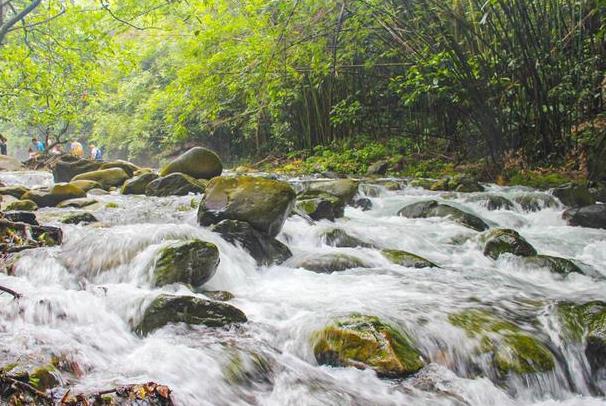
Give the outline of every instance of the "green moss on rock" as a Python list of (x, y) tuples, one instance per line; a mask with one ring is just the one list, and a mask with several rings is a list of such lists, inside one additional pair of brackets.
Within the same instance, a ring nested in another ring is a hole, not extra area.
[(195, 239), (196, 240), (182, 241), (171, 244), (160, 251), (156, 260), (154, 271), (154, 285), (161, 286), (174, 283), (184, 283), (197, 287), (202, 285), (212, 278), (216, 272), (219, 262), (219, 252), (217, 246), (211, 243)]
[(33, 201), (29, 200), (17, 200), (7, 205), (5, 209), (7, 211), (34, 211), (38, 209), (38, 208), (37, 204)]
[(213, 151), (200, 147), (194, 147), (178, 157), (163, 168), (161, 170), (159, 175), (163, 177), (173, 173), (182, 173), (197, 179), (209, 179), (221, 175), (223, 168), (221, 161), (217, 155)]
[(415, 268), (426, 268), (433, 267), (438, 268), (438, 266), (430, 261), (426, 259), (411, 253), (405, 251), (389, 249), (385, 249), (380, 252), (392, 263), (406, 267)]
[(337, 196), (324, 192), (310, 191), (298, 196), (296, 204), (296, 209), (306, 214), (312, 219), (317, 221), (320, 220), (325, 219), (333, 221), (344, 216), (344, 208), (345, 204), (343, 200)]
[(452, 206), (440, 203), (435, 200), (430, 200), (428, 201), (423, 201), (411, 204), (406, 206), (399, 211), (397, 215), (410, 218), (422, 218), (439, 217), (448, 218), (469, 228), (471, 228), (477, 231), (485, 231), (490, 227), (480, 218), (470, 213), (468, 213)]
[(157, 179), (159, 177), (154, 173), (145, 173), (140, 175), (126, 181), (121, 189), (121, 193), (127, 195), (131, 194), (138, 195), (144, 195), (147, 187), (149, 183)]
[(516, 231), (508, 229), (494, 229), (487, 232), (482, 238), (484, 242), (484, 255), (496, 260), (501, 255), (505, 253), (509, 253), (514, 255), (526, 257), (538, 255), (536, 249), (529, 243)]
[(329, 181), (314, 182), (309, 185), (308, 191), (323, 192), (339, 197), (346, 204), (351, 203), (353, 199), (358, 192), (359, 182), (351, 179), (337, 179), (339, 180)]

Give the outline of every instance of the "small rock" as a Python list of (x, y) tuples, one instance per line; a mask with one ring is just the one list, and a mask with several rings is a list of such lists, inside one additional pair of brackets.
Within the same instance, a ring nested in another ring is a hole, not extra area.
[(525, 257), (523, 262), (527, 266), (534, 268), (546, 269), (553, 273), (555, 273), (565, 277), (572, 273), (575, 273), (584, 275), (585, 273), (580, 267), (570, 260), (563, 258), (544, 255), (537, 255), (535, 256)]
[(99, 183), (94, 181), (88, 180), (74, 180), (76, 181), (71, 181), (70, 184), (77, 186), (85, 192), (88, 192), (93, 189), (97, 188), (102, 189), (102, 185)]
[(308, 191), (324, 192), (338, 197), (343, 200), (345, 204), (351, 203), (358, 192), (359, 182), (349, 179), (338, 179), (340, 180), (312, 182), (309, 186)]
[(404, 251), (398, 250), (386, 249), (381, 251), (384, 256), (392, 263), (406, 267), (413, 268), (438, 268), (440, 267), (426, 259), (411, 253)]
[(473, 229), (477, 231), (485, 231), (490, 227), (482, 219), (472, 214), (463, 211), (457, 208), (444, 204), (439, 203), (433, 199), (428, 201), (423, 201), (411, 204), (401, 209), (397, 214), (401, 216), (411, 218), (421, 218), (440, 217), (449, 218), (465, 226)]
[(84, 213), (80, 213), (69, 215), (63, 218), (61, 221), (64, 224), (78, 224), (83, 223), (87, 224), (91, 223), (98, 222), (97, 218), (93, 215), (91, 213), (85, 212)]
[(494, 194), (481, 194), (472, 196), (466, 201), (473, 202), (478, 202), (489, 210), (491, 211), (500, 210), (510, 210), (514, 209), (514, 204), (508, 199), (502, 196)]
[(13, 211), (4, 213), (4, 218), (9, 221), (13, 222), (17, 222), (24, 223), (32, 225), (39, 225), (35, 214), (27, 211)]
[(484, 249), (484, 255), (496, 260), (502, 253), (508, 253), (519, 256), (528, 257), (537, 255), (537, 251), (522, 237), (516, 231), (508, 229), (495, 229), (490, 231), (482, 238), (485, 242)]
[(209, 280), (215, 275), (219, 262), (219, 252), (216, 246), (211, 243), (195, 239), (196, 240), (181, 241), (171, 244), (160, 250), (154, 268), (154, 282), (155, 286), (161, 286), (174, 283), (183, 283), (191, 285), (195, 287), (201, 286)]
[(341, 272), (349, 269), (358, 268), (369, 268), (364, 262), (357, 258), (346, 254), (322, 254), (307, 257), (295, 262), (294, 267), (298, 267), (318, 273), (326, 273)]
[(135, 165), (130, 162), (122, 160), (117, 160), (113, 161), (109, 161), (102, 164), (100, 168), (101, 170), (115, 168), (119, 168), (123, 170), (127, 173), (128, 177), (133, 177), (135, 172), (137, 172), (140, 168), (136, 165)]
[(159, 177), (154, 173), (145, 173), (126, 181), (121, 189), (121, 193), (125, 195), (145, 195), (147, 185)]
[(328, 193), (315, 191), (308, 191), (299, 196), (296, 203), (296, 209), (304, 213), (312, 219), (317, 221), (324, 219), (331, 221), (344, 216), (344, 208), (345, 204), (343, 200), (336, 196)]
[(373, 205), (371, 200), (367, 198), (356, 198), (352, 204), (352, 207), (357, 208), (359, 208), (363, 211), (368, 211), (372, 209)]
[(543, 193), (534, 192), (530, 192), (517, 197), (513, 200), (521, 206), (524, 211), (534, 212), (539, 211), (546, 208), (554, 208), (558, 207), (557, 201), (551, 196)]
[(386, 161), (378, 161), (369, 166), (369, 167), (367, 171), (367, 176), (380, 175), (385, 175), (385, 174), (389, 168), (389, 163)]
[(575, 184), (566, 184), (552, 190), (553, 195), (561, 201), (563, 205), (573, 208), (577, 208), (591, 205), (596, 203), (596, 199), (590, 192), (586, 186)]
[(38, 207), (36, 203), (30, 200), (18, 200), (11, 203), (6, 206), (5, 210), (10, 211), (35, 211), (39, 208)]
[(77, 199), (72, 199), (66, 200), (62, 202), (57, 205), (58, 208), (82, 208), (90, 206), (95, 204), (99, 202), (98, 201), (93, 199), (83, 198), (79, 198)]
[(338, 229), (333, 229), (324, 233), (322, 238), (326, 244), (332, 246), (336, 247), (353, 248), (358, 247), (373, 248), (373, 245), (365, 242), (359, 239), (348, 234), (344, 230), (336, 228)]

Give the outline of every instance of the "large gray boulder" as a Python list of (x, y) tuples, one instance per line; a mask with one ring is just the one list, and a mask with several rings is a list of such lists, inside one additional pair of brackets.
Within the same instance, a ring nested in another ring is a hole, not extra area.
[(247, 222), (258, 231), (270, 237), (274, 237), (280, 232), (283, 225), (292, 210), (296, 196), (294, 191), (288, 183), (271, 179), (244, 176), (240, 177), (215, 177), (208, 183), (205, 195), (200, 204), (198, 214), (198, 221), (203, 227), (218, 223), (223, 220), (235, 220)]
[(508, 253), (519, 256), (529, 257), (537, 255), (536, 249), (529, 243), (516, 231), (508, 229), (494, 229), (489, 231), (483, 238), (484, 242), (484, 255), (496, 260), (501, 254)]
[(103, 189), (108, 190), (112, 187), (118, 187), (122, 185), (131, 176), (121, 168), (112, 168), (108, 169), (102, 169), (90, 172), (82, 173), (76, 176), (72, 179), (75, 181), (85, 180), (92, 181), (99, 183), (103, 188)]
[(596, 204), (575, 209), (569, 209), (563, 213), (563, 218), (572, 226), (578, 226), (592, 228), (606, 229), (606, 204)]
[(414, 218), (421, 218), (440, 217), (449, 218), (465, 226), (473, 229), (477, 231), (485, 231), (490, 227), (483, 220), (476, 216), (449, 205), (443, 204), (433, 200), (428, 201), (423, 201), (411, 204), (401, 209), (397, 214), (403, 217)]
[(183, 173), (197, 179), (209, 179), (221, 175), (223, 168), (222, 164), (218, 156), (214, 152), (202, 147), (194, 147), (178, 157), (160, 170), (160, 176), (166, 176), (173, 173)]

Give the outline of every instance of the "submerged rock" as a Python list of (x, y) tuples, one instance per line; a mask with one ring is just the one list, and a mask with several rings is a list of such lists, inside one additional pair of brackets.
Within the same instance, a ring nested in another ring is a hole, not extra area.
[(489, 355), (498, 375), (506, 375), (510, 373), (524, 374), (546, 372), (554, 369), (555, 365), (554, 356), (546, 346), (511, 322), (500, 318), (487, 311), (474, 309), (470, 309), (449, 316), (449, 321), (455, 326), (463, 329), (469, 337), (477, 339), (480, 343), (477, 349), (481, 354)]
[(122, 185), (128, 178), (129, 180), (129, 175), (123, 169), (119, 168), (111, 168), (109, 169), (105, 169), (88, 172), (77, 175), (73, 178), (74, 181), (85, 180), (94, 181), (100, 184), (104, 190), (108, 190), (113, 187), (118, 187)]
[(240, 244), (256, 261), (258, 265), (264, 265), (279, 264), (285, 261), (292, 256), (290, 249), (284, 244), (272, 237), (267, 236), (254, 229), (249, 223), (235, 220), (224, 220), (212, 226), (211, 230), (220, 234), (227, 241), (233, 244)]
[(561, 201), (563, 205), (573, 208), (578, 208), (595, 204), (596, 200), (587, 187), (582, 185), (574, 184), (566, 184), (552, 190), (553, 195)]
[(219, 263), (219, 252), (217, 246), (211, 243), (195, 239), (196, 240), (181, 241), (171, 244), (160, 250), (154, 268), (154, 282), (155, 286), (161, 286), (174, 283), (184, 283), (197, 287), (202, 285), (212, 278), (215, 274)]
[(359, 182), (351, 179), (340, 179), (332, 181), (326, 181), (314, 182), (309, 185), (308, 191), (324, 192), (339, 197), (346, 204), (351, 203), (358, 192)]
[(60, 158), (55, 164), (52, 170), (55, 183), (56, 182), (69, 182), (76, 176), (80, 174), (95, 171), (99, 169), (101, 165), (101, 163), (97, 161), (85, 159), (79, 159), (71, 155), (66, 155), (60, 156)]
[(411, 253), (405, 251), (389, 249), (385, 249), (380, 252), (392, 263), (406, 267), (413, 268), (430, 268), (428, 267), (440, 268), (436, 264), (426, 259)]
[(198, 221), (203, 227), (218, 223), (223, 220), (235, 220), (247, 222), (260, 232), (273, 238), (278, 234), (291, 211), (295, 201), (295, 192), (288, 183), (264, 178), (243, 176), (239, 177), (216, 177), (209, 182), (205, 195), (200, 204), (198, 212)]
[(606, 229), (606, 204), (593, 204), (595, 205), (587, 206), (582, 208), (566, 210), (563, 214), (563, 218), (572, 226), (578, 226), (592, 228)]
[(34, 201), (25, 199), (27, 200), (18, 200), (11, 203), (6, 206), (6, 210), (9, 211), (36, 211), (38, 208), (37, 204)]
[(558, 305), (557, 311), (564, 328), (564, 336), (566, 340), (576, 343), (584, 343), (585, 347), (585, 355), (591, 368), (593, 374), (597, 377), (600, 371), (606, 369), (606, 303), (601, 301), (592, 301), (584, 304), (562, 303)]
[(375, 371), (379, 376), (392, 378), (405, 377), (415, 373), (426, 365), (422, 355), (405, 332), (399, 330), (383, 322), (377, 317), (361, 315), (353, 315), (346, 318), (338, 320), (312, 335), (312, 342), (314, 355), (318, 363), (338, 367), (353, 367), (363, 369), (369, 368)]
[(490, 227), (483, 220), (476, 216), (449, 205), (439, 203), (433, 200), (414, 203), (406, 206), (399, 211), (398, 215), (411, 218), (419, 218), (442, 217), (449, 218), (465, 226), (473, 229), (477, 231), (483, 231), (488, 229)]
[(61, 221), (64, 224), (78, 224), (83, 223), (87, 224), (91, 223), (98, 222), (96, 217), (90, 213), (85, 212), (83, 213), (78, 213), (69, 215), (63, 218)]
[(544, 255), (538, 255), (534, 256), (525, 257), (523, 261), (526, 266), (535, 268), (546, 269), (553, 273), (555, 273), (565, 277), (571, 273), (575, 273), (584, 275), (585, 273), (580, 267), (570, 260), (563, 258)]
[(325, 254), (306, 257), (296, 262), (293, 266), (304, 268), (304, 269), (318, 273), (328, 273), (339, 272), (355, 268), (368, 268), (368, 266), (361, 260), (355, 257), (348, 255), (338, 253), (340, 254)]
[(322, 238), (327, 245), (336, 247), (353, 248), (358, 247), (371, 248), (374, 246), (371, 244), (363, 241), (346, 233), (344, 230), (336, 228), (323, 233)]
[(371, 200), (367, 198), (356, 198), (352, 204), (352, 207), (357, 208), (359, 208), (363, 211), (368, 211), (372, 209), (373, 205)]
[(345, 204), (342, 199), (334, 195), (328, 193), (315, 191), (308, 191), (297, 197), (296, 209), (304, 213), (312, 219), (317, 221), (320, 220), (325, 219), (333, 221), (344, 216), (344, 208)]
[(160, 172), (160, 176), (166, 176), (173, 173), (182, 173), (197, 179), (210, 179), (221, 175), (223, 168), (222, 164), (218, 156), (214, 152), (202, 147), (194, 147), (178, 157), (163, 168)]
[(494, 194), (479, 194), (471, 197), (466, 200), (472, 202), (478, 202), (489, 210), (491, 211), (500, 210), (511, 210), (514, 208), (514, 204), (508, 199), (502, 196)]
[(496, 260), (501, 254), (508, 253), (519, 256), (528, 257), (537, 255), (536, 249), (529, 243), (516, 231), (508, 229), (494, 229), (487, 232), (482, 238), (484, 241), (484, 255)]
[(86, 197), (86, 193), (81, 189), (74, 185), (67, 183), (60, 183), (54, 185), (48, 192), (31, 190), (22, 196), (22, 200), (30, 200), (35, 202), (38, 207), (53, 207), (63, 201), (73, 199)]
[(144, 173), (126, 181), (121, 189), (121, 193), (125, 195), (144, 195), (147, 187), (149, 183), (157, 179), (158, 175), (154, 173)]
[(231, 305), (221, 302), (207, 300), (191, 296), (181, 296), (162, 294), (155, 299), (145, 311), (142, 319), (135, 329), (139, 334), (147, 334), (170, 323), (183, 323), (195, 325), (201, 324), (210, 327), (221, 327), (237, 323), (243, 323), (247, 321), (246, 315), (239, 309)]
[(519, 204), (524, 211), (534, 212), (539, 211), (546, 208), (554, 208), (558, 207), (557, 201), (551, 196), (544, 193), (533, 192), (531, 193), (526, 193), (515, 198), (514, 197), (514, 201)]
[(164, 177), (160, 177), (148, 183), (145, 189), (145, 194), (149, 196), (156, 196), (160, 197), (173, 196), (182, 196), (187, 195), (190, 193), (199, 194), (204, 193), (206, 186), (204, 182), (197, 180), (190, 176), (180, 173), (173, 173)]

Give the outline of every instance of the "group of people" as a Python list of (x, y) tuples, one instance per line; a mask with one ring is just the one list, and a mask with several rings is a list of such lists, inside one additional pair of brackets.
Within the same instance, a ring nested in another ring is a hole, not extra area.
[[(47, 152), (47, 145), (36, 137), (33, 137), (28, 150), (29, 158), (32, 159), (37, 157)], [(68, 148), (69, 153), (79, 158), (85, 158), (85, 151), (83, 145), (75, 139), (70, 141)], [(89, 144), (89, 158), (95, 160), (102, 160), (104, 152), (103, 148), (99, 148), (93, 144)], [(0, 155), (7, 155), (7, 138), (2, 134), (0, 134)], [(64, 154), (63, 147), (60, 143), (52, 145), (48, 153), (55, 155)]]

